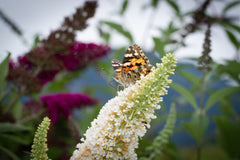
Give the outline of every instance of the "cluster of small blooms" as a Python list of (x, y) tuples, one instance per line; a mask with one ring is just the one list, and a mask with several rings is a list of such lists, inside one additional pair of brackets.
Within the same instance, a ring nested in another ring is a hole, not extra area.
[(109, 51), (110, 47), (106, 45), (98, 45), (91, 43), (88, 44), (79, 42), (76, 41), (76, 32), (81, 31), (87, 27), (87, 20), (94, 16), (97, 6), (97, 1), (86, 1), (82, 7), (77, 8), (75, 13), (65, 18), (61, 26), (57, 29), (51, 32), (47, 38), (40, 40), (38, 46), (27, 53), (23, 56), (19, 57), (16, 63), (11, 60), (9, 64), (9, 70), (7, 78), (10, 81), (15, 85), (18, 90), (27, 94), (37, 92), (41, 90), (42, 86), (48, 82), (53, 80), (56, 75), (61, 71), (65, 69), (69, 71), (78, 69), (82, 69), (87, 66), (90, 62), (99, 58), (106, 55)]
[(39, 47), (34, 49), (25, 55), (19, 57), (17, 62), (10, 60), (9, 67), (8, 80), (13, 82), (16, 85), (20, 87), (26, 86), (29, 91), (27, 92), (34, 92), (38, 91), (48, 82), (52, 81), (57, 74), (61, 71), (66, 70), (70, 71), (83, 69), (93, 61), (108, 54), (111, 48), (107, 45), (99, 45), (92, 43), (74, 42), (72, 46), (69, 49), (69, 53), (67, 54), (57, 53), (53, 54), (43, 47)]
[(58, 60), (62, 62), (65, 69), (67, 70), (71, 70), (82, 69), (88, 65), (88, 64), (94, 60), (102, 57), (106, 55), (110, 51), (110, 47), (107, 45), (97, 45), (93, 43), (89, 43), (75, 42), (70, 48), (70, 53), (68, 54), (56, 54), (55, 56)]
[(172, 74), (174, 74), (174, 69), (176, 60), (173, 54), (168, 54), (162, 58), (162, 64), (157, 64), (157, 69), (153, 68), (151, 73), (144, 77), (143, 77), (133, 85), (126, 88), (122, 91), (119, 91), (117, 96), (107, 102), (101, 110), (97, 118), (93, 120), (90, 127), (85, 134), (85, 139), (81, 139), (82, 143), (77, 144), (77, 149), (73, 153), (71, 160), (98, 159), (138, 159), (135, 150), (138, 146), (138, 139), (144, 136), (147, 130), (150, 126), (151, 119), (157, 118), (154, 114), (154, 109), (160, 109), (159, 102), (163, 101), (161, 96), (168, 94), (167, 93), (168, 84), (172, 82), (167, 78)]
[(68, 118), (71, 113), (72, 109), (76, 107), (80, 108), (80, 107), (84, 106), (88, 106), (96, 104), (97, 102), (96, 100), (85, 94), (77, 93), (59, 93), (55, 94), (50, 94), (41, 96), (40, 99), (44, 104), (47, 108), (49, 113), (49, 117), (53, 123), (56, 123), (58, 120), (61, 112), (61, 114), (63, 114), (66, 119)]

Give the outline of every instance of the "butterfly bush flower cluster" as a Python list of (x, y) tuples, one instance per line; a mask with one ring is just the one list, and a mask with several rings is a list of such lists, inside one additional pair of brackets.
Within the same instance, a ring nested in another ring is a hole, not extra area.
[(76, 35), (78, 31), (82, 31), (88, 26), (87, 21), (90, 18), (94, 16), (97, 6), (97, 1), (86, 1), (82, 7), (78, 7), (72, 15), (65, 17), (63, 22), (58, 28), (54, 30), (45, 38), (40, 40), (36, 46), (36, 47), (31, 50), (23, 56), (19, 57), (16, 63), (11, 60), (9, 64), (9, 70), (8, 74), (7, 79), (13, 83), (20, 92), (26, 94), (35, 93), (41, 90), (44, 85), (48, 82), (53, 80), (56, 75), (60, 72), (64, 70), (70, 71), (83, 69), (94, 60), (104, 56), (109, 52), (110, 48), (108, 45), (99, 45), (92, 43), (84, 43), (76, 41)]
[(68, 118), (71, 113), (72, 109), (76, 107), (80, 108), (80, 107), (88, 105), (88, 106), (96, 104), (97, 102), (96, 100), (85, 94), (77, 93), (58, 93), (56, 94), (49, 94), (41, 96), (40, 99), (44, 104), (47, 108), (49, 113), (49, 117), (53, 123), (56, 123), (58, 121), (60, 114), (63, 114), (66, 119)]
[(90, 62), (96, 59), (100, 58), (104, 56), (109, 52), (110, 48), (109, 46), (105, 45), (99, 45), (92, 43), (88, 43), (88, 44), (80, 42), (75, 42), (70, 48), (70, 53), (66, 55), (67, 54), (57, 54), (56, 57), (58, 60), (62, 61), (63, 64), (65, 69), (68, 70), (72, 70), (81, 69), (87, 66), (89, 63)]
[(176, 58), (171, 54), (167, 54), (162, 60), (162, 64), (156, 64), (156, 68), (153, 67), (151, 72), (140, 80), (121, 91), (119, 91), (117, 96), (107, 102), (102, 108), (97, 118), (91, 123), (91, 127), (87, 130), (81, 143), (77, 144), (77, 148), (73, 153), (71, 160), (108, 159), (129, 159), (134, 160), (138, 158), (134, 150), (138, 147), (138, 142), (139, 138), (143, 137), (150, 126), (151, 119), (157, 118), (154, 114), (154, 109), (160, 109), (159, 102), (163, 101), (161, 96), (168, 94), (166, 89), (171, 82), (171, 80), (167, 78), (172, 74), (174, 74), (174, 69), (176, 62)]
[(18, 57), (17, 63), (10, 59), (9, 68), (9, 73), (7, 78), (20, 88), (23, 86), (27, 86), (24, 88), (28, 89), (29, 93), (38, 91), (48, 82), (52, 81), (56, 75), (60, 72), (64, 70), (70, 71), (83, 69), (93, 61), (106, 55), (109, 53), (110, 49), (109, 45), (99, 45), (91, 43), (74, 42), (72, 46), (69, 49), (69, 54), (56, 53), (52, 54), (46, 48), (40, 47), (34, 49), (25, 55)]

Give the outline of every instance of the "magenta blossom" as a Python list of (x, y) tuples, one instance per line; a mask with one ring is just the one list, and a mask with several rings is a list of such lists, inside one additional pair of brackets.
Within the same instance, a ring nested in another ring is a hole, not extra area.
[(18, 59), (18, 61), (19, 65), (20, 65), (24, 68), (28, 70), (31, 70), (33, 66), (33, 63), (31, 62), (30, 61), (24, 54), (23, 56), (19, 56)]
[(49, 70), (47, 71), (43, 71), (38, 74), (38, 78), (40, 79), (41, 85), (44, 85), (48, 82), (52, 81), (55, 77), (56, 75), (59, 71), (57, 70)]
[(70, 115), (73, 108), (79, 108), (84, 106), (93, 105), (97, 103), (97, 101), (89, 96), (85, 94), (75, 93), (59, 93), (55, 94), (50, 94), (41, 96), (40, 99), (44, 104), (47, 108), (49, 112), (49, 117), (53, 123), (56, 123), (58, 121), (60, 114), (63, 114), (66, 119), (68, 119), (69, 115)]
[(97, 45), (93, 43), (89, 43), (75, 42), (70, 48), (70, 53), (68, 54), (56, 54), (56, 57), (57, 59), (62, 61), (66, 70), (72, 70), (81, 69), (85, 67), (92, 61), (96, 59), (104, 56), (110, 51), (110, 47), (106, 45)]
[[(83, 69), (88, 65), (94, 60), (102, 57), (108, 54), (111, 48), (107, 45), (98, 45), (93, 43), (89, 43), (75, 42), (70, 48), (68, 48), (69, 52), (68, 54), (56, 53), (53, 54), (41, 47), (36, 48), (27, 54), (22, 56), (18, 56), (17, 63), (10, 59), (9, 64), (9, 69), (15, 70), (20, 67), (33, 76), (36, 74), (36, 76), (40, 81), (41, 86), (43, 86), (48, 82), (52, 81), (58, 73), (64, 70), (70, 71), (78, 69)], [(38, 68), (39, 69), (40, 68), (40, 71), (36, 72), (34, 71)], [(37, 66), (40, 64), (44, 65), (42, 66)], [(40, 67), (46, 66), (43, 68)], [(45, 65), (42, 64), (46, 63)]]

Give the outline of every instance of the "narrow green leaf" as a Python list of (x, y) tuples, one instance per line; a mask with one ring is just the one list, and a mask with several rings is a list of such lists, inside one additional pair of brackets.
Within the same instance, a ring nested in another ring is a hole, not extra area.
[(206, 111), (215, 103), (225, 97), (228, 96), (233, 93), (237, 91), (239, 91), (240, 87), (226, 87), (228, 88), (224, 88), (216, 91), (217, 92), (212, 93), (210, 97), (208, 99), (206, 103), (205, 110), (206, 108)]
[(160, 54), (162, 57), (165, 56), (166, 53), (165, 52), (164, 48), (165, 44), (164, 43), (160, 38), (154, 37), (153, 38), (154, 44), (154, 48), (159, 54), (160, 52)]
[(16, 135), (6, 134), (0, 134), (0, 138), (5, 140), (8, 141), (10, 142), (8, 143), (16, 143), (25, 145), (29, 144), (29, 141), (24, 139), (23, 138)]
[(10, 56), (10, 53), (8, 53), (8, 56), (4, 59), (0, 65), (0, 92), (1, 94), (4, 89), (6, 84), (5, 79), (8, 73), (8, 64)]
[(234, 7), (235, 7), (240, 4), (240, 1), (238, 0), (236, 0), (236, 1), (228, 3), (224, 8), (222, 13), (225, 14), (226, 12)]
[(122, 25), (112, 22), (108, 21), (100, 21), (100, 23), (104, 24), (115, 30), (126, 38), (132, 43), (133, 43), (133, 38), (130, 32), (123, 28)]
[(31, 128), (22, 125), (9, 123), (0, 123), (0, 133), (9, 132), (25, 131), (31, 130), (29, 129)]
[(224, 65), (219, 65), (218, 68), (218, 72), (221, 74), (226, 74), (231, 78), (240, 84), (240, 79), (239, 74), (240, 76), (240, 69), (239, 71), (240, 66), (240, 62), (237, 61), (239, 60), (227, 60)]
[(178, 92), (192, 105), (195, 110), (199, 109), (198, 108), (197, 104), (195, 99), (191, 93), (192, 92), (190, 92), (186, 89), (180, 85), (173, 83), (169, 85), (171, 86), (171, 87)]
[(160, 0), (152, 0), (151, 2), (151, 6), (155, 8), (156, 8)]
[(1, 150), (14, 160), (19, 160), (21, 159), (17, 157), (17, 155), (8, 149), (0, 145), (0, 150)]
[(177, 15), (180, 15), (180, 10), (178, 4), (177, 6), (177, 2), (176, 4), (173, 0), (166, 0), (167, 3), (173, 8)]
[[(231, 29), (235, 30), (236, 31), (240, 34), (240, 26), (237, 25), (232, 23), (226, 22), (220, 22), (220, 24), (224, 27)], [(226, 28), (224, 28), (224, 29), (225, 29)]]
[(98, 32), (101, 38), (103, 38), (104, 41), (108, 44), (110, 40), (111, 36), (111, 34), (102, 30), (99, 26), (98, 28)]
[(194, 85), (199, 86), (199, 78), (197, 77), (193, 74), (189, 72), (185, 72), (181, 71), (178, 73), (180, 74), (186, 78), (188, 80), (194, 84)]
[(34, 40), (33, 47), (34, 48), (38, 47), (40, 40), (40, 36), (41, 35), (37, 34), (34, 36)]
[(124, 0), (122, 4), (121, 10), (120, 11), (120, 15), (123, 15), (125, 12), (128, 6), (128, 0)]
[(225, 30), (226, 33), (229, 39), (232, 43), (236, 49), (237, 50), (238, 50), (240, 46), (240, 42), (238, 42), (238, 41), (234, 34), (228, 30)]

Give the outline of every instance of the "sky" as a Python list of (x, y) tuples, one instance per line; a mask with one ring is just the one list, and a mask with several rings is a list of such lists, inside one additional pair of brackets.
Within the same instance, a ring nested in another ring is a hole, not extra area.
[[(70, 15), (74, 12), (77, 7), (82, 5), (85, 1), (83, 0), (33, 0), (0, 0), (0, 8), (9, 18), (15, 22), (23, 32), (24, 36), (21, 38), (14, 34), (8, 26), (0, 19), (0, 63), (10, 51), (13, 59), (29, 51), (33, 43), (33, 38), (37, 33), (43, 37), (47, 37), (50, 32), (60, 26), (63, 21), (63, 17)], [(147, 4), (150, 0), (129, 0), (129, 7), (124, 16), (120, 18), (117, 14), (120, 8), (122, 1), (120, 0), (99, 0), (97, 11), (94, 17), (88, 20), (89, 27), (82, 32), (78, 33), (77, 38), (78, 41), (86, 42), (103, 43), (103, 41), (99, 36), (96, 27), (100, 20), (108, 20), (123, 23), (125, 28), (129, 30), (133, 34), (134, 42), (140, 45), (145, 50), (150, 49), (153, 45), (151, 37), (154, 36), (159, 36), (158, 28), (166, 26), (173, 16), (173, 13), (171, 8), (163, 2), (159, 5), (154, 17), (150, 9), (142, 10), (142, 7)], [(212, 49), (211, 56), (216, 61), (222, 62), (227, 59), (232, 59), (235, 55), (235, 50), (228, 40), (223, 30), (219, 27), (215, 27), (212, 31)], [(194, 33), (186, 39), (187, 47), (183, 47), (175, 53), (176, 57), (180, 59), (186, 57), (199, 57), (201, 54), (204, 37), (204, 33)], [(112, 48), (117, 47), (131, 45), (123, 37), (116, 33), (115, 32), (110, 44)], [(178, 0), (182, 10), (188, 10), (192, 7), (196, 7), (196, 4), (194, 0)], [(218, 14), (222, 7), (220, 3), (214, 3), (210, 9), (209, 7), (209, 12), (216, 14)], [(240, 8), (236, 7), (229, 15), (239, 15), (238, 12)], [(151, 21), (150, 29), (148, 25)], [(155, 18), (152, 22), (151, 18)]]

